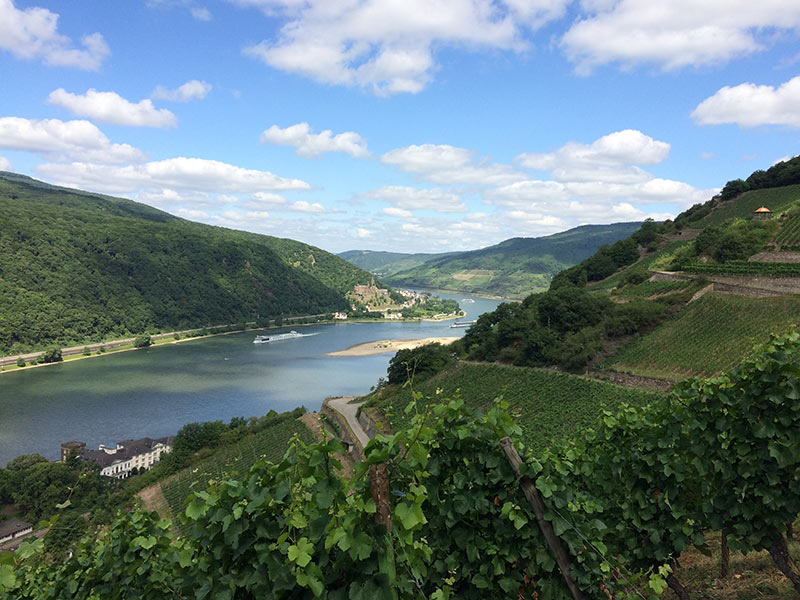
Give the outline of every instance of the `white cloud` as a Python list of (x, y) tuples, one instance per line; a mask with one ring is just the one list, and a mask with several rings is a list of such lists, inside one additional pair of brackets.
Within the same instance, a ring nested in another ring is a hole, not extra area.
[(777, 87), (747, 83), (731, 87), (725, 86), (698, 105), (691, 115), (695, 122), (702, 125), (714, 125), (726, 123), (735, 123), (742, 127), (752, 127), (760, 125), (783, 125), (800, 128), (800, 75)]
[(58, 32), (58, 21), (59, 15), (41, 7), (31, 7), (21, 11), (15, 7), (13, 0), (0, 0), (0, 47), (12, 53), (17, 58), (31, 60), (40, 59), (47, 65), (73, 67), (88, 70), (97, 70), (110, 53), (108, 46), (100, 33), (85, 34), (81, 39), (83, 49), (75, 48), (70, 38)]
[(317, 134), (313, 134), (308, 123), (304, 122), (282, 129), (275, 125), (261, 133), (260, 140), (261, 144), (271, 144), (293, 146), (296, 150), (296, 155), (307, 158), (315, 158), (327, 152), (343, 152), (357, 158), (368, 156), (367, 143), (360, 135), (354, 132), (346, 132), (334, 135), (331, 130), (325, 130)]
[(782, 162), (786, 162), (790, 160), (791, 160), (792, 156), (785, 156), (777, 159), (773, 162), (771, 166), (773, 166)]
[(670, 148), (668, 143), (658, 141), (636, 130), (624, 130), (601, 137), (590, 145), (573, 142), (569, 142), (555, 152), (547, 154), (529, 153), (518, 156), (517, 161), (524, 167), (541, 171), (552, 170), (553, 177), (559, 181), (598, 181), (625, 183), (635, 183), (648, 180), (650, 176), (634, 164), (658, 164), (667, 158)]
[(304, 75), (323, 83), (367, 87), (379, 94), (417, 93), (429, 83), (436, 68), (432, 49), (446, 46), (471, 49), (488, 48), (521, 51), (528, 47), (522, 31), (539, 27), (546, 22), (561, 16), (571, 0), (498, 0), (493, 2), (470, 0), (372, 0), (341, 2), (325, 0), (230, 0), (236, 4), (261, 8), (269, 16), (283, 16), (289, 19), (277, 37), (246, 48), (244, 52), (275, 68)]
[(255, 192), (252, 197), (255, 202), (259, 204), (266, 204), (275, 205), (284, 204), (287, 202), (285, 198), (278, 194), (266, 192)]
[(747, 0), (723, 0), (698, 2), (694, 0), (613, 0), (585, 1), (581, 3), (585, 14), (563, 36), (561, 44), (569, 59), (576, 63), (579, 72), (587, 73), (597, 66), (613, 63), (628, 67), (644, 63), (656, 64), (665, 70), (723, 63), (737, 57), (763, 50), (774, 34), (800, 27), (800, 3), (786, 0), (766, 0), (762, 2)]
[(210, 11), (206, 8), (202, 7), (193, 7), (189, 10), (194, 18), (199, 21), (204, 21), (206, 22), (212, 20), (212, 15)]
[(296, 201), (289, 206), (290, 209), (297, 212), (312, 213), (321, 213), (326, 212), (325, 207), (318, 203), (310, 203), (306, 201)]
[(365, 239), (371, 237), (372, 233), (368, 230), (363, 228), (357, 228), (356, 231), (356, 236), (361, 239)]
[(12, 164), (7, 158), (0, 156), (0, 170), (5, 171), (13, 171), (13, 166)]
[[(395, 216), (406, 216), (405, 212), (416, 210), (428, 210), (443, 213), (453, 213), (466, 212), (467, 209), (459, 195), (448, 191), (436, 188), (428, 189), (420, 189), (403, 186), (386, 186), (366, 193), (362, 196), (390, 202), (395, 208), (387, 208), (382, 212)], [(402, 213), (396, 209), (403, 209)]]
[(381, 156), (381, 162), (395, 167), (403, 171), (417, 174), (421, 179), (443, 185), (459, 184), (500, 185), (526, 179), (525, 175), (507, 165), (491, 164), (479, 157), (474, 152), (467, 149), (445, 145), (423, 144), (392, 150)]
[(84, 96), (66, 92), (62, 87), (50, 93), (47, 100), (49, 104), (63, 107), (78, 116), (85, 117), (98, 121), (123, 126), (167, 128), (177, 126), (177, 120), (174, 114), (166, 109), (156, 109), (153, 105), (151, 100), (145, 99), (137, 103), (133, 103), (123, 98), (114, 92), (99, 92), (94, 89), (89, 89)]
[(266, 171), (250, 170), (214, 160), (180, 157), (143, 164), (115, 167), (81, 162), (68, 164), (46, 164), (38, 166), (36, 170), (53, 181), (68, 186), (112, 193), (126, 193), (153, 188), (164, 188), (201, 191), (208, 193), (252, 193), (265, 190), (309, 189), (310, 185), (300, 180), (283, 178)]
[(60, 161), (73, 160), (101, 163), (118, 163), (144, 160), (143, 152), (127, 144), (114, 144), (93, 124), (85, 120), (61, 121), (56, 119), (34, 120), (15, 117), (0, 118), (0, 148), (28, 151), (42, 154), (50, 160)]
[(716, 158), (716, 154), (712, 152), (701, 152), (700, 157), (704, 160), (710, 160)]
[(380, 212), (384, 214), (390, 216), (404, 218), (409, 218), (413, 217), (413, 213), (407, 210), (395, 207), (384, 207)]
[(174, 89), (169, 89), (163, 86), (157, 86), (151, 94), (151, 98), (179, 102), (187, 102), (192, 100), (205, 98), (212, 89), (212, 85), (204, 81), (195, 80), (191, 80)]

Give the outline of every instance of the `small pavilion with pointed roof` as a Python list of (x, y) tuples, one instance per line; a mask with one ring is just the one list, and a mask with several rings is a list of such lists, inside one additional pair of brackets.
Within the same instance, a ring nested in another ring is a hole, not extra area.
[(765, 206), (762, 205), (761, 207), (755, 210), (753, 214), (755, 219), (764, 220), (772, 219), (773, 215), (772, 211)]

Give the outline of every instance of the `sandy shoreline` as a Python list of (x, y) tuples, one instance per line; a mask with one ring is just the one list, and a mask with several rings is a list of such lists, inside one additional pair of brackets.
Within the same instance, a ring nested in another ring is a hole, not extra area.
[(328, 356), (365, 356), (384, 353), (393, 352), (403, 349), (413, 349), (426, 344), (435, 343), (446, 345), (455, 342), (460, 337), (431, 337), (431, 338), (396, 340), (381, 340), (359, 344), (350, 347), (343, 350), (327, 353)]

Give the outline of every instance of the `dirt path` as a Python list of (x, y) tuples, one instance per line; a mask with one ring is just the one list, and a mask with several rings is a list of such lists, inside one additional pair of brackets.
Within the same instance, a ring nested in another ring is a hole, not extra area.
[(341, 415), (345, 420), (362, 448), (366, 446), (371, 438), (368, 435), (363, 429), (356, 416), (357, 411), (360, 404), (351, 404), (348, 402), (354, 398), (350, 397), (331, 398), (326, 401), (328, 407)]
[[(321, 441), (323, 440), (323, 425), (320, 419), (320, 414), (316, 412), (308, 412), (299, 418), (311, 432), (315, 439)], [(341, 476), (347, 480), (351, 480), (354, 469), (353, 458), (348, 452), (336, 453), (332, 456), (342, 465), (340, 472)], [(327, 432), (327, 438), (336, 437), (336, 433)]]
[(138, 494), (142, 501), (144, 506), (147, 510), (157, 512), (161, 518), (173, 518), (165, 498), (160, 483), (143, 489)]

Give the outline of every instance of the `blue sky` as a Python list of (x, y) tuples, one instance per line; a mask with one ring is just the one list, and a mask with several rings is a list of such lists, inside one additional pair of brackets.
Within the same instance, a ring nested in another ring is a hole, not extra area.
[(795, 0), (429, 0), (126, 0), (36, 1), (0, 0), (0, 167), (53, 183), (131, 198), (196, 221), (301, 240), (335, 252), (358, 248), (415, 252), (473, 249), (514, 237), (546, 235), (582, 224), (669, 217), (712, 196), (725, 182), (800, 153), (800, 3)]

